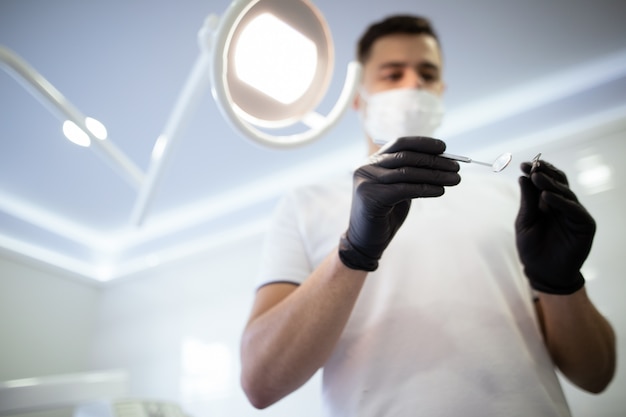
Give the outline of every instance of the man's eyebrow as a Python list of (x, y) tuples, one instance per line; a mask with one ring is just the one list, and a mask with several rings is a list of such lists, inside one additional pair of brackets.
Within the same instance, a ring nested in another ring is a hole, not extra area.
[[(383, 63), (379, 66), (378, 70), (393, 69), (404, 68), (410, 65), (406, 62), (402, 61), (391, 61)], [(418, 68), (423, 68), (430, 69), (438, 71), (440, 70), (439, 66), (431, 62), (426, 61), (418, 63)]]

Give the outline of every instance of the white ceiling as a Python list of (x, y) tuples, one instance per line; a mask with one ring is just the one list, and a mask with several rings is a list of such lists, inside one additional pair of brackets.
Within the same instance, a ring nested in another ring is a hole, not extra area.
[[(60, 121), (6, 72), (0, 72), (0, 247), (5, 253), (57, 267), (76, 275), (102, 281), (124, 276), (164, 261), (179, 258), (260, 231), (277, 196), (288, 186), (342, 170), (364, 155), (364, 143), (355, 114), (348, 114), (332, 132), (312, 144), (293, 150), (265, 149), (241, 137), (226, 123), (207, 92), (170, 159), (144, 226), (137, 228), (129, 222), (138, 191), (95, 153), (64, 140)], [(608, 159), (624, 154), (623, 140), (613, 133), (623, 131), (626, 114), (626, 8), (623, 1), (511, 1), (319, 0), (314, 2), (327, 19), (335, 41), (337, 71), (321, 110), (328, 111), (339, 94), (357, 37), (369, 22), (395, 12), (416, 12), (431, 18), (440, 32), (444, 53), (448, 116), (440, 136), (447, 141), (449, 152), (489, 157), (503, 150), (515, 150), (519, 160), (550, 150), (553, 159), (574, 170), (581, 153), (594, 146)], [(144, 171), (148, 170), (152, 150), (198, 54), (196, 35), (208, 13), (223, 14), (230, 2), (226, 0), (152, 1), (6, 0), (0, 1), (0, 43), (23, 57), (84, 113), (105, 123), (111, 140)], [(623, 172), (615, 171), (614, 190), (587, 197), (602, 211), (608, 198), (614, 208), (623, 206)], [(515, 166), (506, 175), (517, 175)], [(602, 145), (593, 138), (604, 138)]]

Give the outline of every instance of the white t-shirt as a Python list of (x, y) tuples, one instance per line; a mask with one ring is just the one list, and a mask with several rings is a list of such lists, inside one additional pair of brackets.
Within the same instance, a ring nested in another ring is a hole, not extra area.
[[(568, 407), (540, 333), (534, 310), (531, 290), (523, 273), (515, 248), (514, 221), (519, 205), (519, 190), (514, 180), (503, 179), (494, 174), (482, 175), (461, 172), (463, 182), (455, 187), (448, 187), (443, 197), (413, 200), (409, 215), (380, 260), (379, 269), (369, 274), (345, 329), (324, 369), (323, 380), (324, 409), (327, 416), (381, 417), (386, 416), (508, 416), (571, 416)], [(287, 195), (277, 207), (273, 225), (265, 246), (259, 285), (275, 282), (302, 283), (330, 252), (336, 249), (340, 235), (347, 229), (352, 191), (350, 177), (334, 183), (305, 187)]]

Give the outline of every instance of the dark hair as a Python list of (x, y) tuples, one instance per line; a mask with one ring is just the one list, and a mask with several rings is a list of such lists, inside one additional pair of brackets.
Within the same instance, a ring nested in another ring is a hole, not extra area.
[(436, 40), (438, 45), (440, 45), (439, 39), (433, 27), (428, 19), (423, 17), (410, 15), (394, 15), (386, 18), (369, 26), (359, 40), (357, 50), (357, 57), (360, 63), (364, 64), (369, 58), (373, 44), (380, 38), (387, 35), (398, 34), (413, 34), (418, 35), (423, 34), (431, 36)]

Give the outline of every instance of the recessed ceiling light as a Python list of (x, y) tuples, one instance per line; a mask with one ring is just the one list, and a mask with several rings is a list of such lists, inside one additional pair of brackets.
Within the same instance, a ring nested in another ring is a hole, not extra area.
[(584, 189), (585, 192), (589, 194), (593, 194), (605, 191), (614, 187), (612, 170), (610, 166), (604, 162), (603, 158), (598, 153), (582, 157), (575, 163), (578, 170), (577, 181)]
[(82, 129), (73, 122), (69, 120), (67, 120), (63, 123), (62, 128), (63, 132), (67, 139), (76, 144), (85, 147), (90, 147), (91, 141), (88, 134)]

